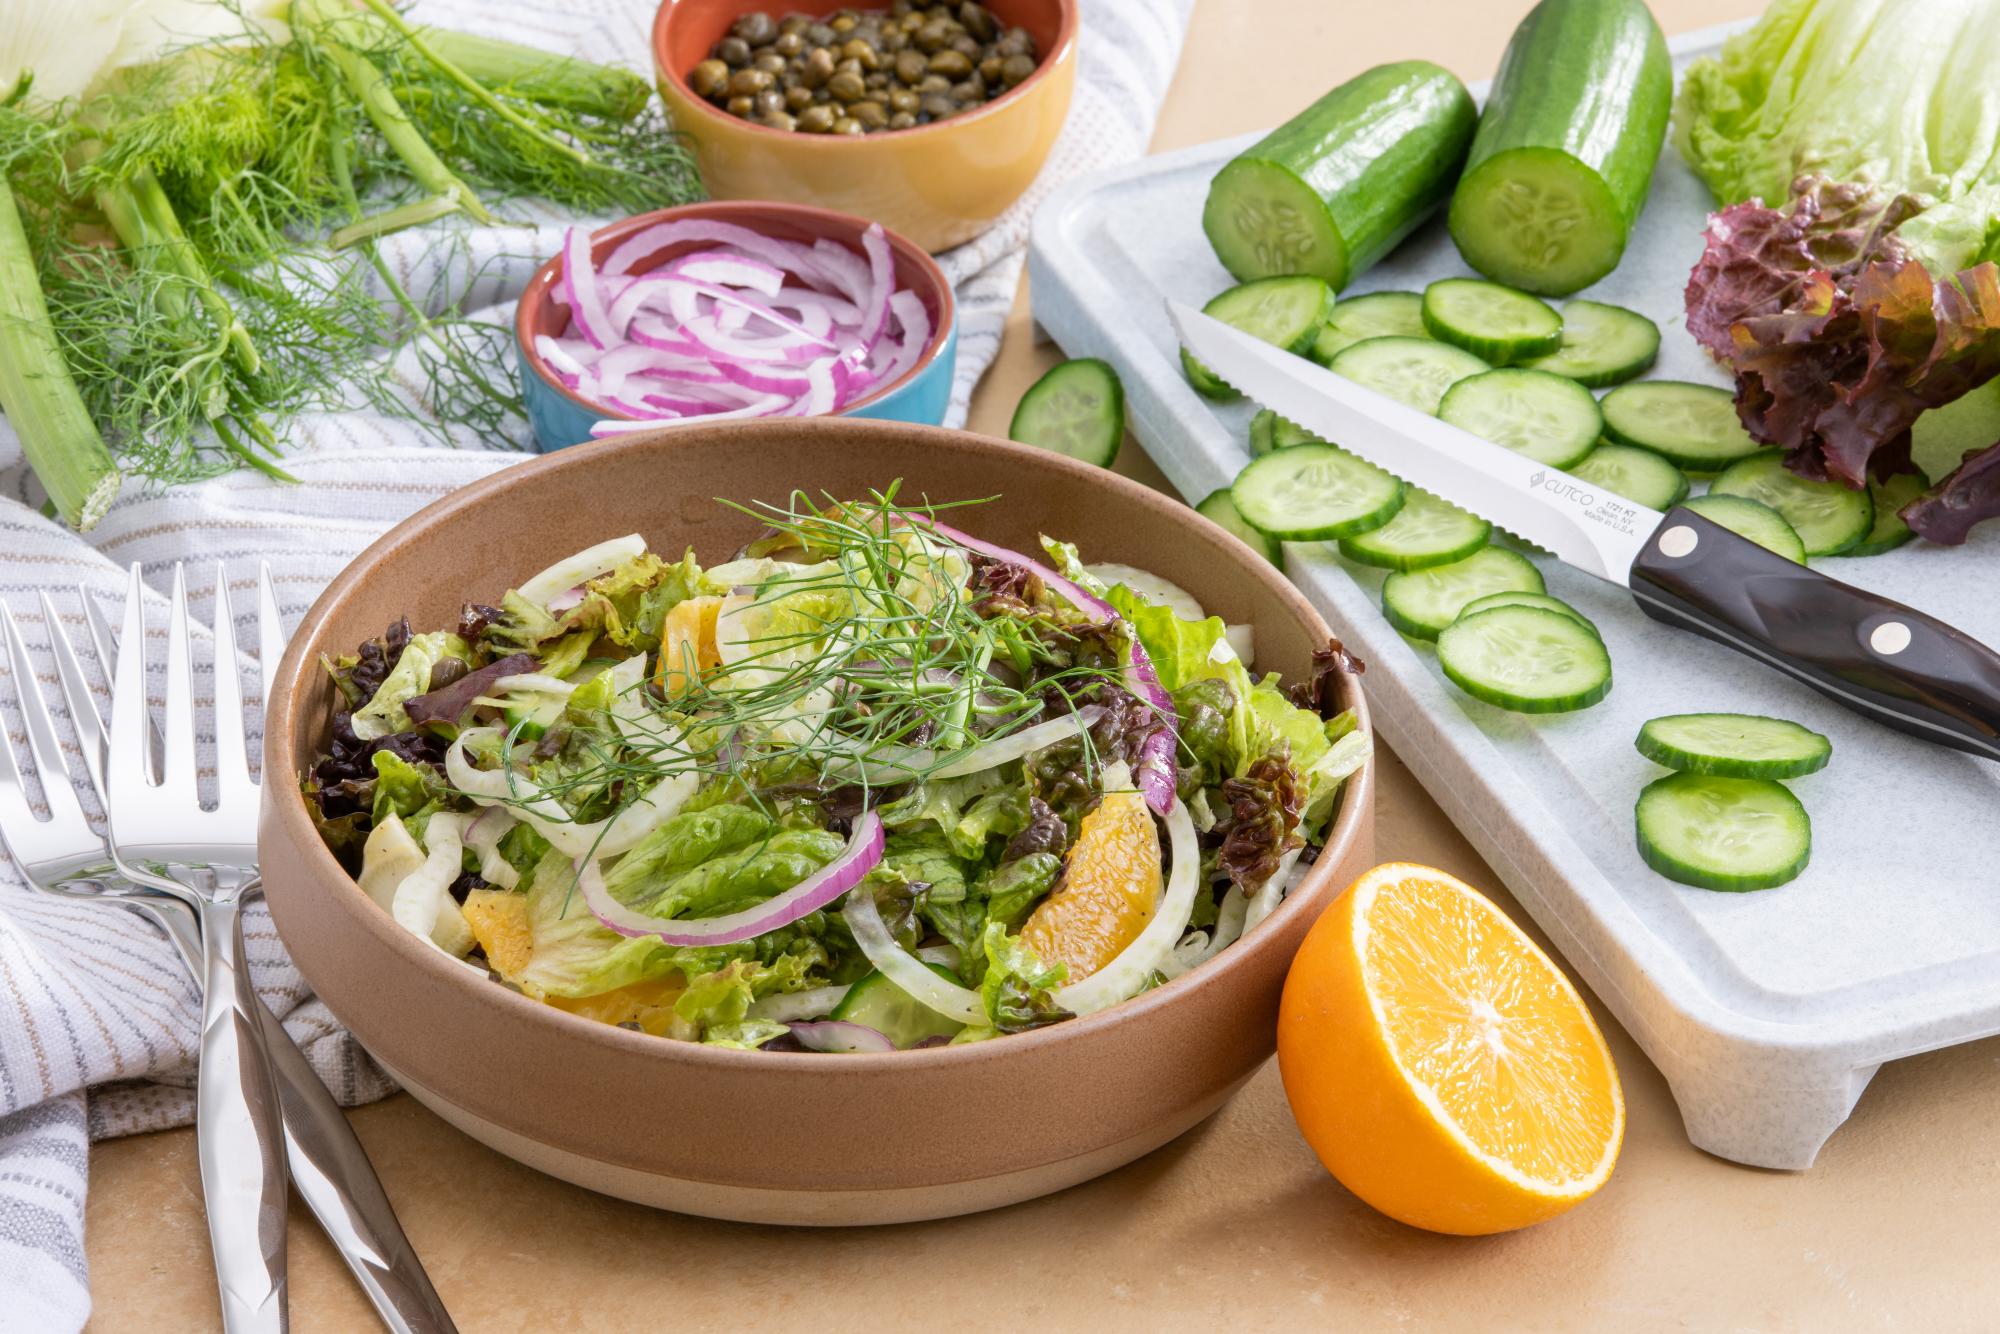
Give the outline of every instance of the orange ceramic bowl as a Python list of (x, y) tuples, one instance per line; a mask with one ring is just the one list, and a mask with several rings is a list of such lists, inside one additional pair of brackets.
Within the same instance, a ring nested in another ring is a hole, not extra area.
[[(1371, 861), (1372, 779), (1366, 768), (1350, 782), (1324, 851), (1302, 882), (1262, 926), (1182, 978), (1097, 1014), (982, 1043), (871, 1055), (780, 1054), (703, 1047), (609, 1027), (531, 1001), (414, 937), (366, 897), (323, 846), (294, 785), (270, 783), (259, 837), (266, 892), (278, 929), (307, 980), (363, 1044), (418, 1099), (468, 1134), (527, 1164), (595, 1190), (680, 1211), (739, 1220), (811, 1224), (877, 1223), (947, 1216), (1032, 1198), (1109, 1171), (1173, 1139), (1213, 1112), (1273, 1053), (1277, 1007), (1287, 966), (1313, 919)], [(711, 498), (781, 500), (794, 489), (851, 496), (901, 477), (905, 499), (1000, 497), (961, 521), (988, 540), (1031, 550), (1040, 531), (1075, 539), (1092, 559), (1137, 564), (1182, 584), (1217, 615), (1254, 626), (1256, 667), (1300, 679), (1329, 629), (1293, 587), (1251, 550), (1167, 495), (1058, 455), (942, 428), (848, 418), (691, 425), (588, 444), (516, 465), (434, 503), (372, 544), (324, 591), (294, 635), (278, 673), (266, 734), (268, 772), (299, 776), (325, 744), (333, 700), (320, 655), (345, 653), (405, 613), (420, 627), (453, 624), (464, 601), (489, 598), (560, 557), (611, 534), (643, 532), (659, 550), (691, 544), (705, 562), (726, 558), (758, 530), (753, 520)], [(1355, 678), (1347, 677), (1344, 703), (1362, 708)]]
[(1076, 78), (1077, 0), (988, 0), (988, 6), (1003, 24), (1025, 28), (1034, 37), (1040, 62), (1033, 76), (992, 102), (943, 122), (858, 137), (808, 134), (771, 129), (729, 114), (693, 93), (685, 77), (746, 12), (826, 14), (844, 6), (836, 0), (664, 0), (656, 15), (651, 41), (661, 95), (676, 126), (691, 137), (707, 190), (717, 199), (770, 199), (817, 205), (879, 221), (934, 253), (976, 236), (1025, 191), (1042, 166), (1066, 118)]

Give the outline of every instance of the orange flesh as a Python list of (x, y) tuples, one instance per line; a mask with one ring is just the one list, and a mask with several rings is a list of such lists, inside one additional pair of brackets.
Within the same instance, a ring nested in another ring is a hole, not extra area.
[(1141, 933), (1156, 909), (1162, 886), (1161, 853), (1155, 822), (1142, 797), (1134, 792), (1109, 793), (1081, 822), (1078, 837), (1069, 854), (1061, 886), (1036, 909), (1022, 929), (1020, 941), (1045, 962), (1066, 964), (1070, 983), (1083, 979), (1108, 964)]
[(685, 599), (669, 610), (662, 627), (662, 645), (654, 680), (669, 697), (686, 688), (696, 676), (720, 664), (720, 656), (716, 639), (716, 626), (723, 599), (717, 595)]

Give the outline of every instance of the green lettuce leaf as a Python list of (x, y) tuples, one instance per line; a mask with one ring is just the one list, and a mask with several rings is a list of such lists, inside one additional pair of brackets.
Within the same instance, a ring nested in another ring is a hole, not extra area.
[(606, 887), (615, 899), (628, 903), (650, 901), (668, 888), (677, 878), (718, 857), (744, 849), (768, 836), (776, 826), (768, 815), (742, 805), (720, 805), (693, 812), (683, 811), (661, 824), (610, 867), (605, 876)]
[(374, 752), (371, 762), (377, 776), (374, 785), (371, 821), (379, 825), (393, 815), (402, 818), (406, 824), (439, 801), (448, 791), (441, 775), (429, 765), (413, 765), (389, 750)]
[(660, 917), (702, 917), (720, 915), (768, 898), (794, 886), (835, 859), (846, 845), (843, 837), (821, 830), (778, 830), (749, 847), (706, 861), (673, 880), (645, 910)]
[(908, 884), (924, 883), (930, 887), (925, 896), (928, 902), (948, 903), (963, 900), (967, 892), (965, 872), (944, 833), (926, 830), (918, 833), (896, 833), (887, 838), (880, 868), (898, 875)]
[(982, 1003), (992, 1028), (1003, 1033), (1020, 1032), (1074, 1016), (1060, 1006), (1051, 993), (1068, 978), (1065, 964), (1046, 965), (999, 922), (989, 922), (981, 942), (987, 965), (980, 987)]
[(412, 636), (393, 669), (367, 703), (352, 714), (351, 725), (356, 736), (363, 740), (371, 740), (409, 730), (413, 725), (403, 706), (408, 700), (429, 690), (432, 670), (441, 661), (451, 657), (471, 668), (471, 650), (462, 638), (450, 632), (434, 632)]
[(1051, 889), (1062, 868), (1062, 858), (1054, 852), (1035, 852), (996, 867), (979, 880), (976, 891), (985, 898), (987, 915), (994, 921), (1012, 928), (1017, 926)]

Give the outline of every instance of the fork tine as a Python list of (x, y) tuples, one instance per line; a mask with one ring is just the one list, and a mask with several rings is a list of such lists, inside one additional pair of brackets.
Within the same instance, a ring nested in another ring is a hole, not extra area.
[(4, 633), (10, 669), (17, 683), (19, 703), (27, 728), (30, 752), (36, 766), (45, 801), (57, 822), (84, 824), (85, 818), (76, 793), (69, 781), (69, 773), (53, 723), (11, 610), (0, 602), (0, 633)]
[(286, 638), (268, 561), (259, 561), (259, 664), (261, 676), (261, 705), (268, 716), (277, 665), (284, 651)]
[[(112, 687), (119, 638), (96, 596), (84, 584), (78, 583), (77, 589), (85, 610), (90, 639), (98, 668), (108, 690)], [(149, 779), (156, 782), (163, 742), (156, 722), (148, 708), (147, 721)]]
[[(0, 832), (10, 828), (24, 832), (27, 825), (37, 822), (37, 818), (28, 804), (25, 786), (4, 721), (0, 721)], [(10, 673), (18, 693), (24, 694), (33, 688), (32, 682), (23, 683), (17, 670), (10, 665)]]
[(68, 708), (92, 785), (101, 799), (104, 789), (103, 765), (107, 738), (103, 722), (80, 661), (48, 593), (42, 590), (39, 597), (50, 639), (61, 690)]
[(169, 624), (163, 728), (165, 739), (165, 759), (161, 777), (162, 785), (194, 799), (197, 792), (196, 748), (192, 675), (193, 651), (190, 635), (184, 564), (175, 563)]
[(106, 766), (107, 806), (115, 825), (119, 802), (110, 799), (117, 790), (155, 781), (148, 740), (150, 713), (146, 690), (146, 679), (143, 586), (140, 567), (136, 562), (131, 566), (120, 640), (116, 655), (115, 680), (112, 692), (109, 759)]
[(255, 801), (255, 784), (251, 781), (243, 722), (243, 701), (232, 606), (223, 562), (216, 562), (213, 622), (215, 728), (219, 810), (229, 810), (236, 801)]

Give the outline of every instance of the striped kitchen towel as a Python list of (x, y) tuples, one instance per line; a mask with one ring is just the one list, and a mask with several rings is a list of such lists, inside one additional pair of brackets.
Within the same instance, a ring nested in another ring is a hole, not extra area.
[[(90, 1310), (84, 1231), (88, 1141), (189, 1123), (198, 1005), (194, 988), (161, 933), (125, 910), (52, 901), (27, 890), (13, 865), (0, 855), (0, 1330), (53, 1334), (81, 1328)], [(40, 680), (0, 685), (0, 722), (18, 753), (27, 741), (14, 696), (25, 687), (50, 692), (55, 679), (38, 592), (48, 592), (72, 636), (83, 631), (80, 586), (116, 614), (131, 561), (145, 568), (152, 624), (161, 624), (172, 563), (188, 561), (196, 617), (208, 617), (219, 566), (238, 611), (250, 611), (258, 561), (270, 562), (287, 622), (294, 624), (331, 576), (381, 532), (426, 503), (521, 458), (487, 440), (459, 439), (454, 450), (398, 421), (353, 412), (300, 420), (286, 441), (293, 486), (245, 472), (158, 494), (131, 493), (93, 532), (80, 537), (45, 519), (13, 434), (0, 419), (0, 594), (19, 622)], [(1141, 155), (1174, 70), (1192, 0), (1083, 0), (1079, 78), (1070, 119), (1038, 183), (985, 234), (939, 258), (959, 297), (960, 351), (949, 421), (962, 424), (971, 389), (993, 358), (1018, 284), (1033, 207), (1065, 177)], [(420, 0), (418, 19), (645, 68), (652, 0)], [(383, 248), (414, 293), (445, 293), (504, 322), (513, 293), (557, 243), (562, 220), (548, 214), (542, 228), (467, 231), (448, 249), (429, 236), (399, 235)], [(260, 991), (344, 1105), (380, 1098), (394, 1087), (305, 988), (259, 904), (246, 921), (254, 976)], [(384, 367), (384, 378), (416, 396), (423, 383), (408, 365)], [(239, 642), (255, 643), (247, 617), (238, 626)]]

